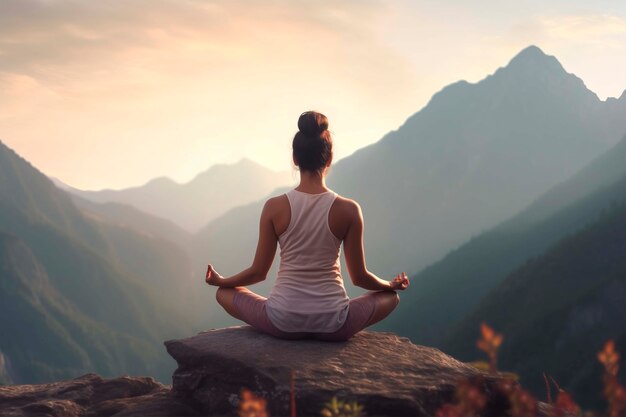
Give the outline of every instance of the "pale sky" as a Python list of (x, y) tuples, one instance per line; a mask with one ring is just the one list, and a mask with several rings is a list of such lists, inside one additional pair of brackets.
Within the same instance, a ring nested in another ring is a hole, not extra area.
[(142, 184), (154, 177), (167, 176), (183, 183), (215, 163), (233, 163), (245, 156), (275, 170), (290, 170), (290, 147), (299, 114), (312, 108), (328, 115), (335, 142), (335, 159), (344, 157), (399, 127), (410, 115), (420, 110), (436, 91), (460, 79), (476, 82), (505, 64), (520, 50), (533, 43), (560, 61), (568, 72), (576, 73), (600, 98), (619, 97), (626, 88), (626, 2), (593, 0), (509, 1), (503, 0), (459, 1), (380, 1), (370, 0), (318, 1), (271, 0), (261, 1), (139, 0), (0, 0), (0, 139), (47, 174), (81, 189), (120, 188)]

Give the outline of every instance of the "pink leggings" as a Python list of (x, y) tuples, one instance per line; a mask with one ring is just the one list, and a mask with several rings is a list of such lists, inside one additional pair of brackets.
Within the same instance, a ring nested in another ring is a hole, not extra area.
[(299, 332), (288, 332), (278, 329), (271, 321), (266, 312), (266, 298), (248, 290), (244, 290), (235, 292), (233, 300), (234, 306), (239, 316), (245, 322), (258, 330), (276, 337), (284, 339), (299, 339), (312, 338), (327, 341), (346, 341), (355, 334), (366, 327), (375, 310), (376, 301), (370, 292), (355, 298), (350, 299), (349, 304), (349, 309), (346, 320), (340, 329), (331, 333)]

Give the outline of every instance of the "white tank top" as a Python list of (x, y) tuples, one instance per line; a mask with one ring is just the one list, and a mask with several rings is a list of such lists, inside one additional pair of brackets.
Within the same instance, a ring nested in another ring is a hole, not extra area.
[(289, 226), (278, 238), (280, 249), (280, 264), (276, 281), (267, 299), (266, 310), (269, 318), (274, 325), (281, 330), (289, 332), (334, 332), (342, 326), (346, 319), (349, 306), (349, 298), (344, 287), (339, 262), (341, 242), (331, 231), (328, 221), (328, 213), (338, 193), (330, 191), (319, 194), (310, 194), (293, 189), (286, 193), (290, 204), (291, 216)]

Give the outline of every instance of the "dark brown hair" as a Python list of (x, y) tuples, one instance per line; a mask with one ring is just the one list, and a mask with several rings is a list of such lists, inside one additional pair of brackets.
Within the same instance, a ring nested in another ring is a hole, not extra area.
[(292, 145), (293, 155), (301, 171), (309, 171), (321, 173), (324, 169), (332, 160), (332, 137), (328, 127), (328, 120), (326, 116), (316, 111), (308, 111), (301, 114), (298, 120), (298, 125), (299, 131), (295, 134)]

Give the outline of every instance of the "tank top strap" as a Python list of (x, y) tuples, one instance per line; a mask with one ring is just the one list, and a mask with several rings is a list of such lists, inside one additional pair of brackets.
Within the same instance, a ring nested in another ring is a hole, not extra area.
[(330, 209), (338, 194), (332, 190), (322, 193), (314, 194), (302, 192), (292, 188), (291, 190), (285, 193), (289, 201), (291, 214), (289, 224), (287, 228), (279, 237), (279, 242), (281, 242), (296, 229), (298, 234), (303, 235), (307, 235), (316, 230), (326, 230), (330, 232), (329, 222), (328, 220)]

